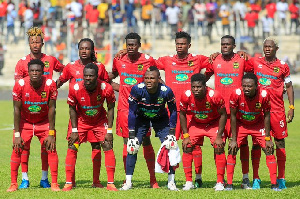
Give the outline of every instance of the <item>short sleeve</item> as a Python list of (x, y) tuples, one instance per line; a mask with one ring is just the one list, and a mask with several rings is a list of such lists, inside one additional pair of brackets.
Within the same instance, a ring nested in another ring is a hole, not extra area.
[(19, 79), (18, 82), (17, 80), (14, 86), (12, 94), (13, 96), (13, 101), (22, 101), (22, 90), (24, 89), (22, 89), (24, 86), (24, 81), (23, 79)]
[(271, 108), (270, 96), (268, 91), (267, 90), (263, 90), (262, 89), (261, 94), (263, 98), (262, 102), (262, 106), (263, 112), (270, 112)]
[(16, 82), (17, 81), (23, 78), (24, 77), (23, 72), (23, 68), (22, 70), (23, 66), (22, 62), (23, 61), (19, 60), (16, 65), (15, 70), (14, 78)]
[(70, 78), (71, 79), (69, 68), (70, 68), (70, 64), (69, 64), (65, 67), (64, 67), (63, 71), (59, 78), (59, 80), (63, 83), (67, 82)]
[(254, 58), (252, 58), (244, 61), (244, 65), (245, 69), (244, 70), (245, 72), (249, 72), (253, 73), (254, 71)]
[(52, 100), (56, 100), (57, 98), (58, 93), (56, 85), (56, 84), (52, 79), (52, 84), (50, 86), (49, 99)]
[(54, 71), (58, 72), (62, 72), (64, 68), (64, 65), (58, 61), (55, 57), (53, 57), (54, 67)]
[(200, 70), (204, 68), (206, 68), (207, 71), (207, 68), (211, 66), (211, 64), (209, 62), (209, 57), (204, 56), (202, 55), (198, 55), (199, 63), (201, 63), (200, 68)]
[(283, 79), (288, 78), (286, 77), (290, 76), (290, 70), (289, 66), (285, 63), (283, 69)]
[(230, 108), (236, 108), (238, 107), (239, 95), (236, 93), (240, 93), (241, 90), (239, 89), (235, 89), (231, 94), (229, 102)]
[(191, 92), (192, 91), (188, 90), (184, 92), (183, 92), (181, 96), (180, 103), (180, 111), (187, 111), (189, 102), (189, 97), (191, 96)]
[(155, 60), (155, 64), (159, 70), (165, 70), (165, 65), (164, 61), (165, 57), (161, 57)]
[(105, 84), (106, 88), (105, 89), (106, 93), (105, 91), (105, 96), (107, 104), (110, 104), (115, 102), (116, 100), (114, 92), (112, 86), (110, 84), (102, 82), (104, 83), (101, 84)]
[(215, 93), (213, 99), (214, 103), (217, 107), (218, 109), (225, 108), (225, 102), (223, 98), (219, 92), (215, 91), (214, 91)]
[(113, 61), (112, 73), (119, 73), (117, 66), (117, 63), (118, 61), (115, 57)]
[(78, 84), (76, 84), (74, 85), (71, 87), (70, 87), (68, 96), (67, 103), (72, 106), (76, 106), (77, 102), (75, 92), (74, 86), (75, 88), (76, 86), (77, 85), (79, 88)]
[(98, 78), (103, 81), (108, 82), (109, 82), (109, 77), (104, 65), (101, 63), (97, 63), (99, 70)]

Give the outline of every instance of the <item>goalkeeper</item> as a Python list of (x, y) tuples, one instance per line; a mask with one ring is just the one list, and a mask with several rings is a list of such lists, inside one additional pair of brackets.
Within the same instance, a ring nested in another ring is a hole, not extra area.
[[(170, 88), (159, 83), (160, 77), (159, 71), (156, 67), (152, 66), (147, 69), (144, 78), (144, 82), (134, 86), (132, 89), (128, 100), (129, 104), (129, 114), (128, 118), (129, 136), (127, 147), (128, 155), (126, 161), (126, 181), (120, 190), (127, 190), (132, 188), (132, 178), (137, 158), (138, 149), (144, 137), (147, 133), (151, 122), (151, 126), (154, 128), (157, 138), (158, 136), (162, 144), (167, 136), (168, 136), (176, 140), (175, 135), (174, 137), (177, 118), (177, 112), (174, 93)], [(168, 177), (168, 188), (171, 190), (177, 190), (174, 180), (175, 176), (175, 171), (170, 165), (170, 169)], [(167, 109), (165, 108), (166, 102), (170, 113), (170, 118)]]

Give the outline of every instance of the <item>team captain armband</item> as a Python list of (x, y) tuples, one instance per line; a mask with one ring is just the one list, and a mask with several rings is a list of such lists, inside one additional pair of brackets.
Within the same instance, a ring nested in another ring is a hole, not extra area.
[(291, 78), (290, 74), (289, 76), (285, 77), (284, 80), (285, 83), (288, 83), (292, 81)]
[(55, 130), (49, 130), (48, 135), (55, 136)]

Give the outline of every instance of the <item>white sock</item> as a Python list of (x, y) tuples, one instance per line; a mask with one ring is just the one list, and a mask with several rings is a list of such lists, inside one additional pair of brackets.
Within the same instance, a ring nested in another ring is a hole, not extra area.
[(193, 182), (191, 181), (186, 181), (186, 185), (193, 185)]
[(173, 184), (175, 180), (175, 174), (168, 174), (168, 183), (172, 182)]
[(197, 180), (198, 179), (202, 180), (202, 178), (201, 174), (196, 174), (195, 180), (196, 179)]
[(243, 174), (243, 179), (244, 179), (248, 178), (249, 180), (248, 174), (247, 172), (247, 174)]
[(126, 183), (127, 185), (131, 185), (132, 183), (132, 175), (126, 175)]
[(28, 180), (28, 173), (26, 172), (22, 172), (22, 180)]
[(42, 170), (42, 176), (41, 180), (45, 180), (48, 179), (48, 171), (46, 171)]

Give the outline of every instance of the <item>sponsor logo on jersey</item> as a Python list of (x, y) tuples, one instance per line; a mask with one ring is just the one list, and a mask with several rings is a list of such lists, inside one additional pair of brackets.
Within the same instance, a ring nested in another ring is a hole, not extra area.
[(278, 79), (278, 77), (270, 75), (266, 75), (260, 72), (257, 72), (256, 75), (264, 78), (273, 79)]
[(239, 73), (217, 73), (217, 76), (220, 77), (238, 77), (239, 75)]
[(157, 116), (157, 114), (156, 113), (144, 112), (144, 115), (149, 118), (153, 118)]
[(47, 104), (47, 101), (43, 102), (35, 102), (25, 101), (24, 104), (27, 105), (25, 104), (32, 105), (43, 105)]
[(47, 95), (46, 91), (42, 91), (41, 94), (41, 98), (44, 99), (48, 96)]
[(208, 115), (202, 114), (197, 114), (194, 116), (198, 119), (204, 119), (208, 118)]
[(97, 95), (97, 101), (100, 101), (101, 99), (101, 95)]
[(260, 102), (256, 102), (255, 107), (257, 109), (261, 109), (261, 103)]
[(206, 109), (210, 109), (211, 107), (211, 106), (210, 102), (207, 102), (205, 103)]
[(45, 68), (49, 68), (50, 66), (49, 61), (46, 61), (44, 62)]
[(138, 65), (138, 70), (141, 71), (142, 71), (144, 66), (141, 64)]
[(242, 118), (245, 120), (249, 121), (253, 121), (255, 118), (255, 116), (253, 115), (242, 115)]
[(28, 106), (28, 110), (31, 112), (36, 113), (41, 111), (41, 107), (37, 105), (33, 105), (29, 107)]
[(233, 64), (233, 68), (236, 69), (240, 68), (239, 67), (239, 63), (238, 62), (234, 62)]
[(179, 70), (172, 70), (172, 73), (175, 74), (191, 74), (195, 72), (192, 70), (181, 70), (183, 71)]
[(158, 97), (157, 102), (158, 104), (162, 104), (163, 102), (163, 98), (162, 97)]
[(192, 60), (188, 61), (188, 66), (194, 66), (194, 64)]
[(271, 81), (269, 79), (265, 78), (260, 78), (259, 81), (260, 84), (265, 86), (269, 86), (271, 83)]
[(91, 116), (95, 116), (98, 112), (98, 110), (96, 109), (89, 109), (91, 110), (87, 110), (85, 113), (86, 115)]
[(220, 81), (221, 84), (225, 85), (229, 85), (233, 83), (233, 79), (228, 77), (224, 77), (226, 78), (222, 78)]
[(275, 73), (279, 73), (280, 69), (279, 67), (274, 67), (274, 71)]
[(128, 85), (135, 85), (137, 82), (138, 81), (134, 78), (126, 78), (125, 80), (124, 78), (124, 83)]
[(188, 80), (189, 76), (188, 78), (188, 75), (184, 74), (179, 74), (174, 78), (178, 81), (184, 81)]

